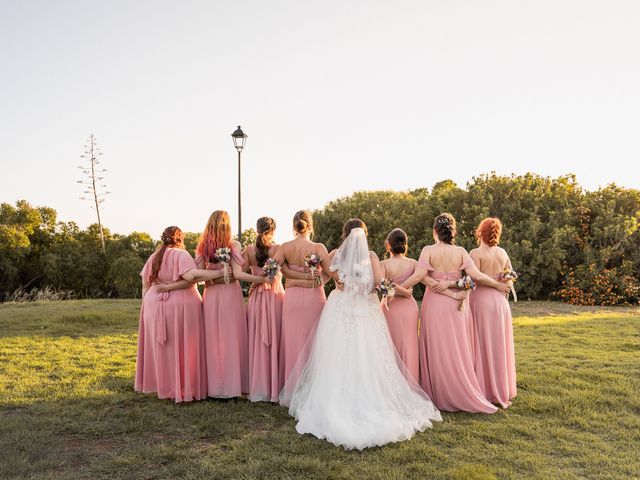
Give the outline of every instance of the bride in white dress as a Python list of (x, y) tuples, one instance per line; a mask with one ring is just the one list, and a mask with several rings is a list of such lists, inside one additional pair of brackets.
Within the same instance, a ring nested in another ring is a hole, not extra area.
[[(369, 251), (364, 223), (354, 218), (345, 225), (346, 238), (332, 259), (331, 270), (343, 285), (331, 293), (320, 318), (315, 335), (309, 343), (307, 350), (287, 380), (280, 397), (281, 404), (289, 406), (289, 413), (297, 419), (296, 429), (300, 434), (308, 433), (348, 449), (361, 449), (409, 439), (416, 432), (431, 426), (431, 421), (441, 421), (440, 413), (426, 394), (408, 372), (395, 350), (374, 287), (383, 276), (377, 256)], [(354, 225), (364, 227), (350, 229)]]

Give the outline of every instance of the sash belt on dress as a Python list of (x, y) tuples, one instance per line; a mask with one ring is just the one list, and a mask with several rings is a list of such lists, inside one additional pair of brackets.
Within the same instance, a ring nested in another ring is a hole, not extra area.
[(157, 293), (157, 300), (159, 301), (159, 305), (156, 316), (156, 338), (158, 342), (161, 346), (165, 345), (167, 337), (167, 329), (165, 313), (165, 304), (169, 297), (169, 292)]
[[(268, 347), (271, 346), (271, 331), (268, 318), (268, 315), (261, 315), (260, 320), (257, 326), (260, 337), (264, 345)], [(254, 295), (257, 295), (256, 302), (257, 300), (258, 305), (264, 305), (267, 300), (262, 298), (265, 294), (265, 290), (264, 285), (260, 285), (255, 292)]]

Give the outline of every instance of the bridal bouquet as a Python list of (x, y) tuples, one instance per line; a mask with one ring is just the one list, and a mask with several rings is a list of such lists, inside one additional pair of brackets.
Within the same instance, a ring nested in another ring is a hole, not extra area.
[(226, 284), (230, 283), (229, 282), (229, 276), (227, 270), (227, 266), (228, 268), (231, 258), (231, 249), (227, 247), (221, 247), (216, 250), (214, 256), (214, 260), (218, 263), (222, 263), (224, 268), (224, 279)]
[(389, 298), (392, 298), (395, 294), (395, 283), (386, 278), (384, 278), (378, 282), (375, 287), (376, 292), (380, 295), (381, 299), (381, 304), (385, 306), (388, 311), (389, 309)]
[[(458, 289), (462, 291), (475, 290), (476, 285), (473, 279), (469, 275), (465, 275), (457, 281), (456, 286)], [(459, 301), (458, 311), (462, 311), (464, 305), (465, 299)]]
[[(305, 256), (304, 263), (305, 267), (309, 268), (312, 274), (317, 271), (318, 267), (321, 263), (321, 258), (317, 253), (313, 253)], [(320, 277), (317, 277), (313, 280), (319, 285), (322, 281)]]
[(513, 283), (518, 279), (518, 274), (514, 271), (508, 268), (507, 267), (504, 271), (499, 274), (499, 281), (504, 282), (511, 282), (511, 292), (513, 296), (515, 302), (517, 302), (517, 297)]

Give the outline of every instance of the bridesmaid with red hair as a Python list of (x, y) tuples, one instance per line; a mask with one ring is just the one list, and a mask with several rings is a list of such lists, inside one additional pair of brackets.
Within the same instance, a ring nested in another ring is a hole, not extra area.
[[(141, 272), (143, 286), (139, 328), (135, 383), (135, 391), (147, 393), (156, 392), (160, 399), (169, 398), (178, 402), (204, 399), (207, 395), (207, 387), (203, 319), (201, 298), (193, 282), (211, 280), (223, 275), (220, 271), (198, 270), (195, 262), (188, 252), (184, 250), (184, 235), (176, 225), (164, 229), (158, 250), (151, 255)], [(161, 284), (176, 282), (182, 288), (170, 293)]]
[[(475, 322), (475, 368), (481, 390), (489, 401), (499, 404), (506, 409), (517, 394), (514, 346), (511, 311), (507, 297), (496, 289), (479, 285), (470, 295), (470, 304)], [(495, 279), (500, 280), (503, 272), (512, 270), (511, 260), (505, 250), (498, 246), (502, 231), (502, 222), (497, 218), (485, 218), (479, 225), (476, 232), (479, 247), (469, 253), (480, 271)]]
[[(279, 355), (282, 309), (284, 290), (281, 279), (283, 277), (279, 273), (274, 280), (273, 284), (259, 284), (251, 289), (247, 306), (249, 349), (248, 355), (249, 361), (249, 401), (257, 401), (278, 402), (278, 398), (281, 388), (279, 377)], [(257, 220), (256, 227), (257, 237), (255, 245), (248, 245), (243, 252), (245, 268), (258, 277), (264, 275), (263, 268), (267, 260), (274, 257), (279, 246), (273, 242), (276, 226), (275, 221), (269, 217), (262, 217)]]
[(216, 210), (211, 215), (200, 238), (196, 251), (196, 262), (199, 268), (211, 270), (221, 270), (227, 267), (216, 259), (216, 252), (221, 248), (229, 248), (231, 252), (230, 262), (231, 272), (227, 272), (227, 278), (219, 278), (207, 284), (203, 296), (203, 304), (206, 350), (208, 397), (225, 398), (237, 397), (249, 392), (248, 339), (247, 320), (242, 291), (239, 280), (257, 283), (263, 283), (271, 281), (263, 276), (252, 275), (243, 271), (244, 260), (241, 251), (240, 243), (233, 240), (229, 215), (226, 211)]

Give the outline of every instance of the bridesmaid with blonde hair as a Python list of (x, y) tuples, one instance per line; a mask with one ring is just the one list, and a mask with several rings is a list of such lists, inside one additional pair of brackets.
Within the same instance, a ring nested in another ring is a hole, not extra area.
[[(248, 354), (249, 394), (249, 401), (258, 401), (277, 402), (281, 387), (279, 376), (279, 355), (282, 308), (284, 293), (280, 272), (275, 278), (273, 284), (265, 283), (259, 284), (251, 289), (247, 308), (249, 348)], [(257, 236), (255, 245), (250, 245), (246, 247), (243, 253), (245, 269), (250, 271), (253, 275), (260, 276), (264, 275), (263, 267), (267, 261), (275, 256), (278, 246), (272, 241), (276, 228), (276, 222), (271, 217), (262, 217), (257, 220), (256, 228)]]
[[(293, 216), (293, 223), (294, 239), (284, 243), (278, 248), (275, 258), (283, 268), (283, 272), (286, 277), (282, 316), (281, 336), (279, 366), (280, 376), (280, 385), (283, 386), (297, 361), (306, 361), (299, 358), (309, 337), (310, 333), (314, 332), (326, 300), (322, 279), (320, 273), (322, 269), (329, 270), (330, 260), (326, 247), (322, 244), (310, 241), (313, 233), (313, 222), (311, 212), (304, 210), (300, 210)], [(305, 265), (305, 259), (312, 254), (322, 259), (319, 268), (309, 272)]]
[(439, 409), (447, 411), (462, 411), (478, 413), (494, 413), (498, 409), (484, 397), (475, 374), (473, 352), (473, 321), (469, 307), (460, 308), (460, 302), (466, 302), (467, 291), (456, 291), (453, 299), (440, 294), (457, 286), (462, 270), (477, 283), (498, 289), (506, 293), (509, 287), (480, 272), (465, 249), (455, 245), (456, 227), (455, 219), (449, 213), (442, 213), (435, 218), (433, 229), (435, 244), (424, 247), (414, 273), (403, 285), (407, 289), (428, 276), (437, 283), (425, 292), (421, 308), (421, 326), (419, 347), (420, 361), (420, 384)]
[[(190, 254), (184, 248), (184, 235), (178, 227), (170, 226), (163, 231), (159, 248), (150, 256), (141, 272), (143, 286), (139, 328), (135, 383), (135, 391), (147, 393), (156, 392), (160, 399), (169, 398), (177, 402), (204, 399), (207, 395), (207, 386), (203, 319), (201, 298), (193, 282), (211, 280), (221, 276), (223, 272), (199, 270)], [(162, 285), (175, 282), (182, 288), (170, 293)]]
[[(470, 295), (470, 304), (475, 324), (475, 369), (480, 387), (489, 402), (500, 404), (503, 408), (507, 408), (517, 393), (514, 344), (511, 311), (507, 297), (498, 290), (480, 285)], [(470, 252), (470, 256), (481, 272), (497, 280), (503, 280), (505, 272), (512, 272), (512, 266), (507, 252), (499, 246), (503, 223), (497, 218), (485, 218), (479, 225), (476, 232), (479, 247)]]
[[(230, 266), (232, 271), (226, 278), (219, 278), (207, 284), (203, 294), (203, 308), (205, 332), (208, 388), (208, 396), (218, 398), (226, 398), (237, 397), (249, 392), (248, 341), (247, 320), (242, 291), (239, 280), (257, 283), (265, 283), (270, 281), (266, 277), (253, 275), (243, 271), (244, 260), (241, 251), (240, 243), (232, 239), (230, 217), (226, 211), (216, 210), (210, 216), (198, 243), (195, 260), (199, 267), (211, 270), (220, 270)], [(227, 266), (217, 258), (217, 251), (222, 248), (230, 249), (230, 261)]]

